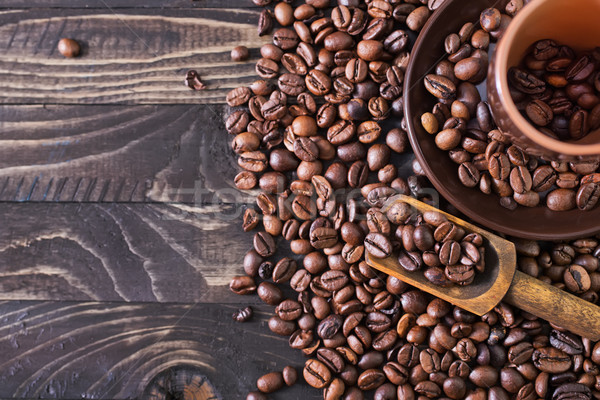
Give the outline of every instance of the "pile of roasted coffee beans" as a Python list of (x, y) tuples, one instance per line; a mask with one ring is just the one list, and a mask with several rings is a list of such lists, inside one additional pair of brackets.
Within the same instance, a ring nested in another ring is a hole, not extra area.
[[(230, 289), (237, 294), (255, 295), (275, 310), (267, 325), (272, 332), (288, 338), (290, 346), (308, 357), (301, 374), (308, 385), (323, 391), (324, 399), (420, 399), (431, 398), (472, 399), (589, 399), (600, 396), (600, 345), (572, 334), (503, 303), (480, 318), (369, 267), (364, 260), (364, 239), (371, 234), (392, 234), (388, 216), (380, 210), (389, 198), (397, 193), (423, 196), (424, 178), (416, 175), (401, 177), (391, 158), (409, 149), (405, 131), (397, 127), (388, 128), (385, 121), (390, 115), (402, 119), (402, 81), (413, 37), (441, 1), (403, 0), (377, 1), (339, 0), (334, 8), (328, 0), (308, 0), (294, 6), (287, 3), (255, 0), (256, 4), (266, 6), (259, 18), (259, 35), (267, 35), (274, 30), (273, 43), (262, 46), (256, 69), (261, 78), (248, 87), (235, 88), (226, 98), (232, 108), (225, 127), (233, 137), (232, 147), (242, 171), (234, 179), (238, 189), (257, 189), (256, 205), (246, 209), (242, 229), (255, 232), (253, 246), (243, 260), (244, 273), (230, 282)], [(519, 269), (595, 303), (600, 285), (598, 241), (594, 238), (543, 247), (532, 241), (515, 241), (519, 256)], [(260, 400), (286, 384), (285, 371), (263, 375), (247, 399)]]
[(562, 45), (551, 39), (535, 42), (520, 66), (509, 68), (508, 77), (512, 99), (524, 116), (542, 132), (558, 140), (579, 140), (591, 131), (600, 128), (600, 46), (590, 52), (578, 54), (569, 46)]
[[(435, 72), (426, 76), (423, 81), (426, 89), (440, 101), (429, 111), (420, 116), (423, 128), (434, 137), (437, 147), (445, 151), (458, 166), (458, 176), (463, 185), (470, 188), (479, 188), (483, 193), (499, 195), (501, 205), (512, 210), (520, 205), (528, 207), (544, 206), (554, 211), (565, 211), (573, 209), (590, 210), (597, 206), (600, 195), (600, 177), (598, 161), (566, 162), (549, 162), (529, 155), (511, 143), (495, 125), (487, 103), (482, 101), (476, 85), (485, 81), (488, 67), (488, 51), (490, 42), (500, 37), (510, 22), (512, 16), (522, 8), (522, 0), (512, 0), (507, 5), (504, 13), (493, 7), (481, 12), (479, 25), (468, 22), (457, 32), (447, 36), (443, 45), (448, 56), (436, 65)], [(518, 105), (531, 118), (539, 122), (550, 117), (543, 132), (562, 138), (578, 138), (600, 125), (600, 101), (596, 91), (600, 85), (600, 76), (594, 67), (600, 63), (600, 48), (579, 57), (566, 46), (559, 46), (550, 40), (536, 43), (533, 53), (525, 59), (526, 70), (519, 68), (510, 69), (509, 80), (513, 85), (512, 95)]]
[(430, 211), (421, 214), (405, 202), (396, 202), (387, 209), (385, 214), (375, 208), (371, 208), (367, 214), (367, 221), (377, 221), (379, 228), (365, 236), (365, 248), (374, 258), (385, 258), (391, 256), (394, 248), (398, 248), (398, 263), (405, 270), (411, 272), (424, 269), (424, 276), (431, 282), (437, 285), (445, 287), (455, 284), (463, 286), (471, 284), (475, 277), (476, 272), (483, 273), (485, 266), (484, 238), (476, 233), (467, 233), (464, 229), (450, 221), (441, 213)]

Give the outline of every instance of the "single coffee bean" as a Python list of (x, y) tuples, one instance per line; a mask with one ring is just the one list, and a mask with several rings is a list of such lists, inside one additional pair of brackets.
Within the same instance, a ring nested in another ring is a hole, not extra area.
[(284, 382), (283, 377), (281, 372), (271, 372), (260, 377), (257, 381), (257, 387), (261, 392), (266, 393), (272, 393), (280, 389), (284, 386)]
[(292, 321), (298, 319), (302, 314), (302, 308), (301, 304), (293, 300), (288, 299), (283, 301), (276, 307), (275, 312), (282, 320), (287, 321)]
[(330, 91), (332, 84), (331, 78), (321, 71), (315, 69), (311, 69), (307, 74), (305, 80), (306, 86), (311, 93), (317, 96), (321, 96), (326, 94)]
[(385, 258), (390, 256), (392, 251), (392, 247), (390, 242), (387, 237), (380, 233), (369, 233), (366, 237), (364, 241), (366, 250), (372, 255), (377, 258)]
[(253, 310), (251, 306), (246, 306), (248, 307), (241, 308), (235, 312), (233, 313), (232, 318), (237, 322), (246, 322), (252, 318), (253, 314)]
[(582, 184), (579, 188), (576, 195), (576, 204), (579, 209), (584, 210), (590, 210), (594, 208), (597, 204), (600, 197), (600, 183), (593, 182), (591, 183)]
[(272, 15), (269, 10), (265, 9), (260, 12), (257, 28), (258, 34), (261, 37), (270, 33), (273, 27), (273, 19)]
[(246, 398), (246, 400), (267, 400), (267, 396), (262, 393), (258, 391), (251, 391), (253, 392), (249, 392)]
[(253, 188), (258, 184), (256, 176), (253, 172), (247, 171), (242, 171), (234, 177), (234, 183), (236, 187), (241, 190), (249, 190)]
[(233, 278), (230, 282), (230, 290), (236, 294), (245, 295), (253, 293), (257, 289), (256, 284), (253, 278), (248, 276), (238, 276)]
[(406, 24), (411, 30), (419, 32), (431, 14), (431, 13), (427, 6), (422, 6), (415, 9), (406, 17)]
[(571, 138), (576, 140), (584, 137), (588, 133), (590, 128), (588, 118), (589, 113), (585, 110), (578, 110), (570, 117), (568, 129), (569, 129), (569, 134)]
[(449, 150), (453, 149), (459, 145), (461, 140), (462, 134), (458, 129), (444, 129), (438, 133), (435, 137), (435, 142), (438, 148), (442, 150)]
[(511, 67), (508, 72), (509, 82), (518, 90), (524, 93), (529, 94), (537, 94), (542, 93), (546, 90), (546, 86), (545, 82), (536, 77), (535, 75), (531, 74), (524, 70), (515, 67)]
[(257, 293), (260, 299), (267, 304), (272, 305), (278, 305), (282, 300), (283, 294), (280, 288), (272, 283), (268, 282), (261, 282), (257, 289)]
[(473, 163), (469, 162), (464, 162), (459, 165), (458, 174), (459, 178), (462, 184), (468, 187), (474, 187), (478, 185), (481, 177), (480, 173)]
[(57, 47), (59, 52), (59, 53), (65, 57), (69, 58), (73, 58), (79, 56), (81, 51), (81, 48), (78, 42), (73, 39), (67, 38), (63, 38), (59, 40)]
[(446, 77), (438, 75), (428, 74), (424, 79), (425, 86), (428, 91), (433, 95), (438, 98), (443, 99), (449, 99), (453, 98), (456, 94), (456, 86), (451, 80)]
[(358, 379), (358, 386), (361, 390), (366, 391), (376, 389), (384, 383), (386, 378), (384, 373), (380, 370), (376, 369), (368, 369), (361, 373)]
[(530, 120), (535, 124), (539, 126), (546, 126), (553, 120), (554, 116), (552, 108), (545, 102), (541, 100), (537, 99), (527, 104), (525, 111)]
[(249, 51), (247, 47), (245, 46), (237, 46), (232, 49), (231, 54), (231, 59), (234, 61), (246, 61), (249, 57)]
[(297, 265), (296, 261), (288, 257), (284, 257), (284, 258), (278, 261), (273, 270), (273, 274), (272, 278), (275, 283), (283, 283), (289, 281), (295, 273), (297, 269)]
[(294, 30), (287, 28), (281, 28), (274, 32), (273, 38), (273, 42), (275, 45), (283, 50), (288, 50), (292, 49), (296, 47), (299, 41), (298, 36)]
[(311, 386), (318, 389), (321, 389), (328, 385), (332, 378), (330, 370), (321, 362), (317, 360), (313, 359), (309, 359), (305, 364), (303, 371), (303, 375), (306, 382)]
[(584, 348), (581, 339), (577, 336), (571, 333), (567, 332), (561, 332), (556, 330), (552, 330), (549, 337), (550, 343), (552, 346), (568, 354), (572, 355), (581, 354)]
[(276, 249), (276, 245), (274, 240), (272, 236), (266, 232), (259, 232), (254, 235), (254, 247), (257, 253), (263, 257), (269, 257), (274, 254)]
[(576, 194), (573, 190), (560, 188), (554, 190), (547, 194), (546, 199), (546, 204), (549, 209), (553, 211), (567, 211), (572, 209), (576, 207)]
[(467, 57), (457, 62), (454, 67), (454, 73), (456, 77), (461, 80), (473, 83), (477, 83), (481, 81), (485, 78), (486, 68), (487, 64), (481, 59), (477, 57)]
[(335, 229), (328, 227), (320, 227), (312, 231), (310, 235), (310, 242), (313, 247), (317, 249), (322, 249), (334, 246), (338, 240), (337, 232)]
[(252, 95), (252, 93), (249, 88), (245, 87), (239, 87), (232, 90), (227, 94), (226, 99), (228, 106), (235, 107), (240, 106), (248, 102), (248, 101)]
[(530, 173), (528, 169), (524, 166), (520, 166), (512, 169), (510, 175), (510, 183), (512, 188), (516, 193), (523, 194), (531, 190), (533, 181)]
[(291, 386), (295, 384), (297, 380), (297, 375), (298, 377), (297, 371), (294, 367), (290, 366), (285, 366), (282, 372), (282, 376), (284, 381), (287, 386)]
[(490, 174), (494, 179), (503, 180), (507, 179), (509, 176), (511, 171), (510, 168), (510, 162), (507, 156), (503, 153), (498, 152), (493, 154), (490, 158), (488, 162), (488, 169)]
[(551, 347), (545, 347), (543, 348), (537, 349), (533, 352), (532, 359), (535, 366), (543, 372), (554, 373), (566, 372), (572, 366), (572, 361), (568, 354), (558, 349)]

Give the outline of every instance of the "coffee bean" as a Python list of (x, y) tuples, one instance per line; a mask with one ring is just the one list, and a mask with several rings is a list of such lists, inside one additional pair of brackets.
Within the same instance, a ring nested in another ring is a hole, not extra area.
[(305, 364), (303, 371), (303, 375), (306, 382), (311, 386), (318, 389), (321, 389), (328, 385), (332, 378), (331, 373), (327, 367), (321, 362), (317, 360), (313, 359), (309, 359)]
[(549, 209), (553, 211), (567, 211), (575, 208), (576, 204), (576, 194), (573, 190), (560, 188), (554, 190), (547, 194), (546, 199), (546, 204)]
[(585, 110), (578, 110), (573, 114), (569, 120), (569, 133), (570, 137), (576, 140), (581, 138), (585, 136), (589, 131), (588, 112)]
[(284, 381), (281, 372), (271, 372), (260, 377), (257, 381), (257, 387), (261, 392), (266, 393), (272, 393), (280, 389), (284, 386)]
[(202, 90), (206, 88), (206, 86), (201, 80), (196, 70), (189, 70), (186, 74), (185, 85), (191, 89), (196, 90)]
[(481, 81), (485, 78), (486, 69), (486, 65), (483, 60), (477, 57), (467, 57), (457, 62), (454, 67), (454, 73), (456, 77), (461, 80), (473, 83), (477, 83)]
[(233, 313), (232, 318), (237, 322), (246, 322), (251, 319), (253, 315), (253, 311), (252, 307), (248, 306), (244, 308), (240, 308), (240, 309)]
[(236, 294), (245, 295), (253, 293), (257, 289), (255, 282), (253, 278), (248, 276), (238, 276), (233, 278), (230, 282), (230, 290)]
[(335, 373), (339, 374), (344, 370), (345, 364), (344, 360), (338, 351), (332, 349), (326, 348), (321, 348), (317, 350), (317, 357), (319, 361), (326, 365), (329, 369)]
[(278, 261), (273, 270), (273, 274), (272, 278), (275, 283), (283, 283), (289, 281), (295, 273), (297, 269), (297, 265), (296, 261), (290, 258), (286, 257)]
[(249, 51), (247, 47), (243, 46), (237, 46), (232, 49), (231, 54), (231, 59), (234, 61), (246, 61), (249, 57)]
[(559, 48), (558, 44), (554, 41), (549, 39), (544, 39), (546, 40), (541, 40), (537, 41), (534, 45), (533, 51), (532, 53), (535, 59), (540, 60), (546, 60), (550, 59), (554, 57), (558, 54)]
[(491, 155), (488, 162), (488, 169), (490, 174), (494, 179), (503, 180), (507, 179), (509, 176), (511, 171), (510, 168), (510, 162), (508, 158), (505, 154), (497, 152)]
[(474, 187), (478, 185), (481, 177), (480, 173), (473, 163), (469, 162), (464, 162), (459, 166), (458, 175), (460, 180), (462, 184), (468, 187)]
[(292, 321), (298, 319), (302, 314), (302, 307), (297, 301), (287, 299), (283, 301), (276, 307), (275, 312), (282, 320), (287, 321)]
[(406, 24), (411, 30), (416, 31), (420, 31), (429, 17), (431, 13), (427, 6), (418, 7), (407, 16), (406, 20)]
[(276, 247), (275, 241), (271, 235), (265, 232), (259, 232), (254, 235), (254, 247), (257, 253), (263, 257), (268, 257), (274, 254)]
[(462, 136), (461, 132), (457, 129), (444, 129), (438, 133), (435, 137), (435, 142), (438, 148), (442, 150), (449, 150), (453, 149), (458, 146), (461, 140), (461, 136)]
[(283, 50), (289, 50), (294, 48), (298, 44), (299, 40), (298, 36), (294, 30), (287, 28), (281, 28), (274, 32), (273, 38), (273, 42), (275, 45)]
[(554, 116), (552, 108), (548, 104), (541, 100), (536, 99), (532, 101), (527, 105), (526, 109), (526, 113), (532, 122), (539, 126), (546, 126), (553, 120)]
[(296, 329), (296, 323), (292, 321), (285, 321), (281, 319), (277, 316), (274, 316), (269, 319), (268, 324), (270, 330), (274, 333), (281, 336), (290, 336)]
[(60, 54), (68, 58), (73, 58), (79, 56), (81, 51), (81, 48), (78, 42), (73, 39), (67, 38), (61, 38), (58, 43), (57, 48)]
[(246, 400), (267, 400), (267, 396), (260, 392), (256, 391), (251, 391), (253, 392), (249, 392), (246, 398)]
[(543, 348), (537, 349), (533, 352), (532, 359), (535, 366), (543, 372), (554, 373), (566, 372), (572, 366), (572, 361), (568, 354), (558, 349), (551, 347), (545, 347)]
[(287, 386), (291, 386), (295, 384), (297, 380), (297, 371), (294, 367), (290, 366), (285, 366), (282, 372), (282, 376), (284, 381)]
[(511, 84), (518, 90), (524, 93), (529, 94), (536, 94), (543, 93), (546, 88), (545, 82), (541, 80), (534, 75), (529, 73), (524, 70), (515, 67), (511, 67), (508, 73), (508, 77)]
[(273, 27), (273, 19), (272, 14), (267, 10), (265, 9), (260, 12), (257, 29), (259, 36), (263, 36), (269, 34)]
[(600, 197), (600, 183), (591, 182), (593, 183), (582, 184), (579, 188), (576, 195), (576, 204), (579, 209), (584, 210), (590, 210), (594, 208), (598, 202), (598, 200)]
[(358, 379), (358, 386), (361, 390), (366, 391), (375, 389), (380, 386), (385, 382), (385, 374), (381, 370), (375, 369), (368, 369), (361, 373)]
[(391, 256), (392, 247), (390, 242), (387, 237), (380, 233), (369, 233), (366, 237), (364, 242), (366, 250), (374, 257), (379, 258), (385, 258)]
[(453, 98), (456, 94), (456, 87), (454, 83), (446, 77), (438, 75), (428, 74), (424, 79), (425, 86), (428, 91), (433, 95), (438, 98), (443, 99), (449, 99)]
[(305, 80), (306, 86), (311, 93), (317, 96), (321, 96), (326, 94), (330, 91), (332, 83), (331, 79), (326, 74), (321, 71), (315, 69), (311, 69), (307, 74)]

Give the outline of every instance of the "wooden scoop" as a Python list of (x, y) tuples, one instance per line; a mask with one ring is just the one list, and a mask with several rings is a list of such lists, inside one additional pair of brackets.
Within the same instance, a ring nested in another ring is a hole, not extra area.
[(513, 243), (467, 222), (408, 196), (399, 195), (387, 202), (382, 211), (386, 211), (393, 203), (402, 202), (410, 204), (420, 212), (433, 211), (443, 214), (450, 221), (462, 227), (468, 232), (475, 232), (485, 238), (485, 272), (477, 274), (472, 284), (467, 286), (454, 286), (443, 288), (428, 281), (424, 276), (422, 271), (409, 272), (400, 267), (396, 255), (383, 259), (377, 259), (366, 251), (366, 261), (370, 266), (395, 277), (413, 286), (436, 296), (477, 315), (482, 315), (493, 309), (501, 300), (577, 334), (595, 341), (600, 340), (600, 308), (584, 300), (516, 270), (516, 251)]

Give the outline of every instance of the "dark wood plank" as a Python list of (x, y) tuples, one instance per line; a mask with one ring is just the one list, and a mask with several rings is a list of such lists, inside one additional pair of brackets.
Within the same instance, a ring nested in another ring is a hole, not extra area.
[[(0, 13), (0, 104), (176, 104), (223, 103), (226, 93), (232, 88), (255, 80), (254, 62), (233, 63), (230, 58), (230, 50), (237, 45), (245, 45), (252, 49), (252, 54), (256, 57), (260, 46), (270, 40), (266, 37), (259, 38), (255, 27), (259, 9), (118, 9), (53, 9), (7, 10)], [(57, 41), (63, 37), (72, 37), (83, 45), (82, 56), (67, 60), (56, 51)], [(185, 71), (196, 68), (208, 88), (202, 91), (193, 91), (183, 85)]]
[(141, 204), (103, 204), (5, 203), (0, 206), (0, 218), (2, 225), (0, 232), (0, 300), (80, 300), (158, 302), (243, 302), (245, 298), (232, 294), (227, 287), (232, 276), (243, 274), (242, 262), (246, 251), (252, 248), (252, 235), (244, 233), (240, 228), (242, 207), (232, 206), (209, 206), (199, 207), (179, 205)]
[(250, 197), (234, 188), (233, 179), (238, 169), (234, 153), (230, 147), (232, 136), (226, 133), (223, 122), (226, 107), (209, 105), (139, 106), (0, 106), (0, 142), (0, 201), (91, 202), (144, 202), (149, 201), (199, 203), (231, 202), (232, 194), (241, 201)]
[[(220, 400), (243, 399), (248, 391), (254, 389), (256, 380), (262, 374), (293, 364), (300, 372), (304, 359), (300, 352), (288, 347), (287, 338), (277, 337), (269, 331), (265, 321), (272, 315), (272, 306), (254, 305), (256, 313), (252, 321), (243, 324), (234, 322), (230, 317), (239, 305), (193, 304), (183, 305), (169, 304), (68, 303), (63, 302), (0, 302), (1, 323), (0, 328), (0, 398), (56, 398), (65, 399), (98, 398), (106, 399), (151, 398), (143, 395), (150, 381), (165, 369), (183, 368), (188, 371), (194, 371), (208, 379), (200, 380), (203, 392), (212, 396), (200, 398)], [(270, 399), (322, 399), (322, 393), (301, 383), (291, 388), (287, 388), (269, 397)]]
[(21, 8), (106, 8), (114, 9), (125, 8), (257, 8), (251, 0), (171, 0), (167, 1), (163, 0), (145, 0), (141, 2), (136, 0), (79, 0), (75, 1), (69, 0), (3, 0), (0, 5), (0, 9)]

